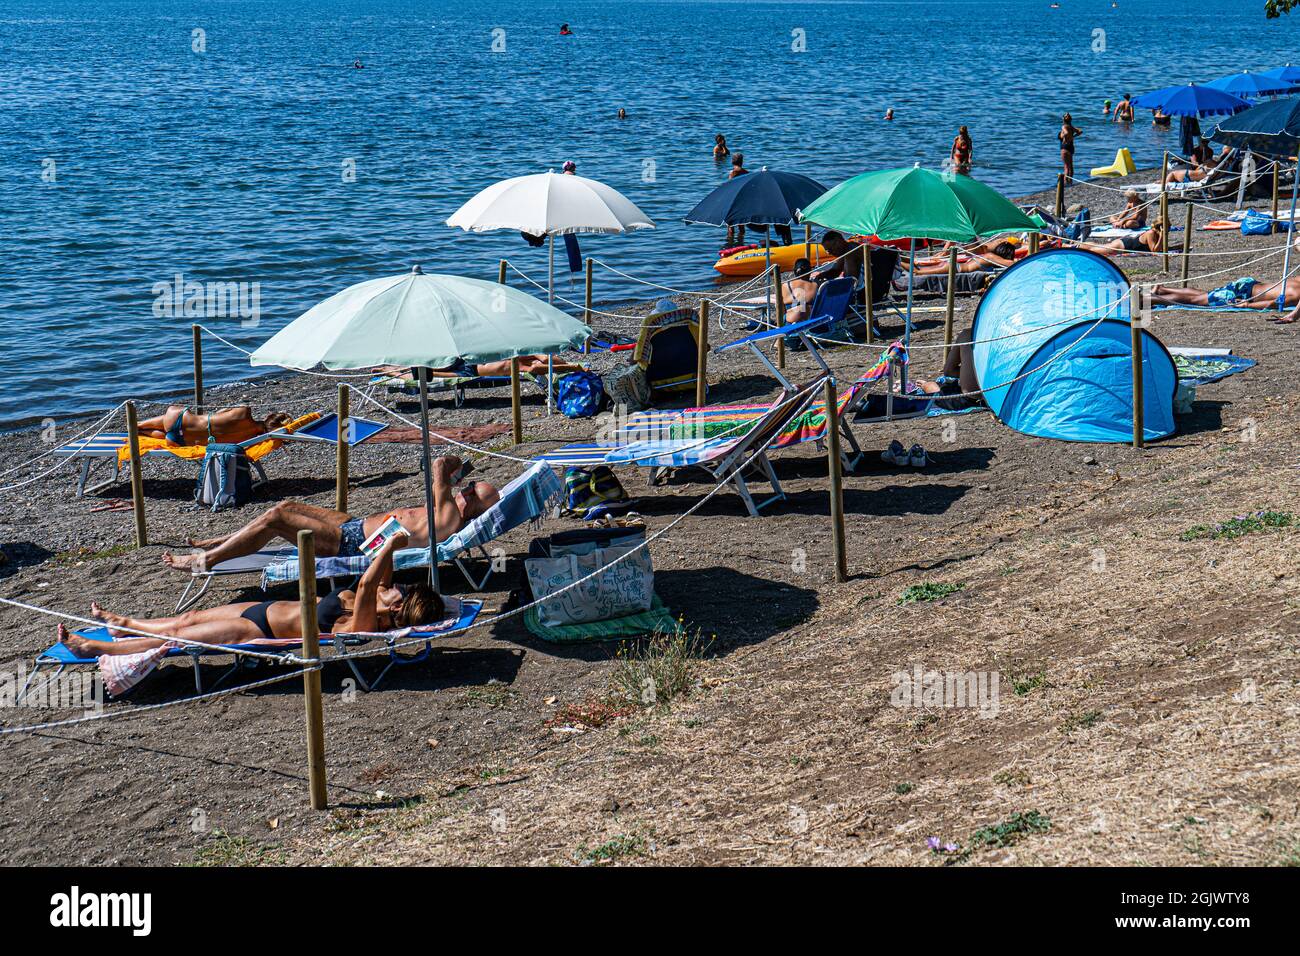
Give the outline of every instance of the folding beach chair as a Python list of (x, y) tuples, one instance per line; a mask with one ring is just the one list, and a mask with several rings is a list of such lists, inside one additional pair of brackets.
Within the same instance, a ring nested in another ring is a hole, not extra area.
[[(364, 691), (376, 689), (393, 667), (420, 663), (428, 659), (433, 650), (432, 641), (467, 629), (473, 625), (482, 608), (481, 601), (460, 601), (454, 609), (455, 618), (447, 618), (438, 629), (404, 629), (384, 634), (321, 634), (320, 641), (321, 648), (333, 648), (339, 653), (380, 640), (385, 641), (389, 651), (387, 664), (377, 677), (368, 682), (361, 674), (355, 659), (349, 658), (345, 660)], [(234, 661), (208, 689), (214, 690), (229, 677), (248, 665), (250, 659), (243, 657), (243, 652), (255, 652), (264, 655), (282, 651), (285, 655), (283, 663), (293, 664), (291, 652), (301, 647), (301, 643), (290, 641), (222, 645), (218, 647), (182, 646), (171, 648), (163, 655), (167, 658), (188, 657), (192, 667), (196, 692), (204, 693), (200, 662), (203, 657), (233, 655)], [(77, 657), (66, 644), (57, 643), (36, 656), (33, 668), (16, 700), (20, 702), (29, 692), (34, 681), (43, 668), (58, 667), (48, 679), (51, 683), (68, 667), (97, 666), (98, 657), (85, 658)], [(413, 656), (397, 654), (397, 644), (421, 638), (425, 639), (423, 648)], [(79, 632), (85, 637), (101, 641), (115, 641), (106, 628), (96, 628)], [(265, 657), (250, 660), (261, 662)]]
[[(540, 461), (554, 465), (635, 465), (649, 469), (649, 480), (652, 485), (666, 469), (691, 466), (702, 468), (719, 484), (733, 483), (751, 516), (758, 517), (760, 509), (785, 497), (766, 452), (782, 431), (809, 403), (826, 379), (821, 377), (811, 384), (794, 392), (784, 392), (743, 435), (724, 435), (712, 438), (654, 439), (617, 443), (579, 443), (534, 456)], [(744, 462), (758, 468), (771, 484), (773, 494), (759, 503), (754, 500), (740, 466)]]
[[(120, 481), (130, 457), (124, 453), (129, 437), (125, 432), (113, 432), (71, 442), (55, 450), (56, 455), (81, 460), (82, 464), (77, 483), (77, 497), (97, 492)], [(250, 453), (248, 457), (254, 473), (254, 485), (266, 481), (267, 477), (260, 460), (285, 442), (336, 444), (338, 440), (338, 418), (336, 413), (308, 415), (280, 429), (250, 438), (237, 444), (248, 451), (264, 443), (272, 443), (260, 454)], [(204, 446), (176, 445), (148, 439), (141, 443), (158, 447), (141, 447), (141, 459), (165, 455), (201, 461)], [(349, 446), (356, 446), (389, 426), (383, 423), (352, 417), (349, 422), (347, 439)], [(93, 472), (100, 464), (112, 463), (112, 475), (92, 485), (87, 484)]]
[[(485, 549), (488, 543), (521, 525), (541, 518), (558, 503), (563, 494), (563, 484), (554, 470), (544, 464), (535, 463), (501, 489), (499, 501), (436, 547), (437, 560), (454, 562), (474, 590), (483, 590), (493, 573), (495, 563)], [(229, 560), (192, 575), (177, 605), (178, 612), (195, 606), (215, 577), (260, 573), (262, 590), (278, 584), (296, 582), (299, 577), (298, 553), (295, 547), (266, 548), (255, 554)], [(362, 555), (346, 557), (317, 557), (316, 562), (316, 579), (335, 582), (361, 575), (369, 565), (369, 558)], [(405, 548), (394, 553), (394, 571), (428, 567), (428, 548)], [(487, 560), (487, 568), (481, 578), (476, 578), (465, 561), (475, 552)]]

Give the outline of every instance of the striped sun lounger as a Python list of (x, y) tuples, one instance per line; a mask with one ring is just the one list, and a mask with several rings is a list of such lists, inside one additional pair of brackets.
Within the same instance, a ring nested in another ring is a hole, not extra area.
[[(84, 658), (76, 656), (66, 644), (58, 643), (39, 654), (17, 700), (21, 702), (42, 668), (57, 667), (50, 680), (54, 680), (68, 667), (97, 666), (106, 671), (105, 684), (115, 696), (121, 696), (135, 686), (165, 658), (189, 657), (193, 671), (196, 693), (204, 692), (200, 663), (201, 657), (233, 655), (235, 660), (208, 689), (214, 689), (249, 662), (242, 652), (273, 653), (278, 650), (286, 651), (285, 664), (293, 663), (287, 654), (301, 647), (301, 641), (278, 640), (226, 645), (219, 647), (173, 646), (118, 657)], [(393, 667), (424, 662), (432, 653), (432, 641), (472, 627), (482, 608), (482, 602), (446, 598), (448, 616), (434, 625), (417, 629), (405, 629), (379, 634), (340, 634), (319, 636), (322, 648), (335, 648), (338, 653), (384, 639), (389, 649), (388, 663), (377, 677), (368, 681), (360, 673), (355, 659), (345, 659), (363, 690), (375, 690)], [(397, 654), (397, 643), (425, 637), (423, 649), (413, 657)], [(106, 627), (79, 631), (84, 637), (101, 641), (114, 641)]]
[[(499, 501), (459, 531), (436, 546), (437, 560), (454, 562), (472, 587), (482, 591), (493, 573), (493, 562), (485, 549), (488, 543), (523, 524), (540, 519), (558, 503), (564, 493), (563, 483), (553, 468), (543, 463), (534, 463), (502, 489)], [(255, 554), (223, 562), (206, 571), (193, 575), (177, 605), (178, 612), (196, 604), (215, 577), (255, 573), (261, 573), (261, 585), (264, 590), (278, 584), (297, 582), (300, 570), (296, 547), (268, 548)], [(316, 578), (334, 580), (351, 578), (363, 573), (369, 565), (369, 558), (362, 555), (346, 557), (317, 557)], [(428, 548), (405, 548), (394, 553), (394, 571), (428, 568)], [(474, 551), (487, 560), (487, 569), (478, 580), (464, 561)]]

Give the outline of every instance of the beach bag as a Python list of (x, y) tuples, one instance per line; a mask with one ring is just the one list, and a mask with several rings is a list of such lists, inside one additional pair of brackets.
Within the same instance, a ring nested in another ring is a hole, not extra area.
[(645, 371), (639, 364), (633, 364), (614, 370), (602, 380), (604, 390), (616, 408), (622, 407), (630, 412), (640, 411), (649, 406), (651, 395)]
[(593, 416), (599, 412), (604, 402), (605, 391), (599, 376), (591, 372), (577, 371), (566, 375), (557, 382), (557, 404), (561, 412), (568, 418), (583, 418)]
[(1241, 223), (1241, 235), (1270, 235), (1274, 230), (1274, 220), (1269, 216), (1252, 209), (1247, 211)]
[(242, 447), (234, 444), (210, 443), (206, 448), (194, 494), (195, 499), (201, 504), (210, 506), (212, 511), (243, 505), (252, 499), (252, 470), (250, 460)]
[(566, 468), (564, 478), (566, 502), (561, 514), (588, 519), (593, 519), (626, 511), (634, 504), (609, 466), (598, 465), (590, 469), (574, 466)]
[(537, 607), (538, 618), (541, 624), (549, 627), (614, 619), (650, 610), (653, 600), (653, 570), (649, 550), (635, 542), (591, 550), (584, 554), (569, 553), (550, 558), (530, 558), (525, 560), (525, 570), (532, 593), (540, 602)]

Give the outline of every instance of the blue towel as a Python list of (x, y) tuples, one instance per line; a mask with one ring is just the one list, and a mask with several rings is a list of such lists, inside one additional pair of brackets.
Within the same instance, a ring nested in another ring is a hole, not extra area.
[(565, 234), (563, 238), (570, 272), (575, 273), (583, 271), (583, 260), (578, 240), (576, 234)]

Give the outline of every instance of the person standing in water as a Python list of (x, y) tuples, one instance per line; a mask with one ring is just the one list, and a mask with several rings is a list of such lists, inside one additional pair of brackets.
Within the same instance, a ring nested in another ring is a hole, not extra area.
[(1128, 124), (1133, 122), (1134, 116), (1133, 107), (1131, 101), (1131, 94), (1125, 93), (1123, 97), (1117, 105), (1114, 111), (1113, 121), (1115, 122)]
[(1062, 126), (1058, 133), (1058, 139), (1060, 146), (1060, 153), (1065, 175), (1069, 179), (1073, 179), (1074, 173), (1073, 161), (1075, 148), (1074, 143), (1075, 138), (1081, 134), (1081, 130), (1072, 125), (1072, 118), (1070, 113), (1064, 113), (1062, 120)]
[[(728, 180), (734, 179), (749, 172), (744, 166), (744, 157), (742, 152), (731, 153), (732, 167), (728, 175)], [(735, 245), (743, 245), (745, 241), (745, 227), (743, 224), (734, 227), (728, 226), (727, 239), (728, 246)], [(718, 155), (715, 148), (715, 157)], [(718, 138), (721, 139), (721, 133)]]
[(952, 144), (950, 158), (954, 171), (960, 174), (969, 175), (973, 156), (973, 143), (967, 126), (962, 125)]
[(731, 154), (723, 134), (719, 133), (715, 135), (715, 145), (713, 149), (713, 157), (715, 162), (720, 162)]

